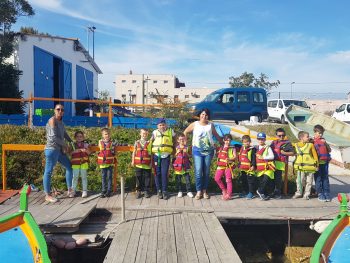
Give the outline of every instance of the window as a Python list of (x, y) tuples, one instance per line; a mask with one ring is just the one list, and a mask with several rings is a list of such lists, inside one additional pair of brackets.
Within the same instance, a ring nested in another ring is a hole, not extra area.
[(168, 83), (168, 80), (164, 80), (164, 84)]
[(126, 80), (123, 80), (120, 82), (125, 83), (126, 83)]
[(157, 83), (157, 80), (153, 80), (153, 83)]
[(188, 99), (189, 97), (189, 95), (185, 95), (185, 98)]
[(242, 91), (243, 92), (237, 92), (237, 102), (240, 103), (248, 103), (250, 102), (249, 93), (250, 92), (246, 92)]
[(234, 94), (232, 93), (224, 93), (222, 96), (222, 101), (220, 102), (225, 103), (232, 103), (230, 104), (234, 103)]
[(347, 112), (350, 113), (350, 104), (348, 104), (347, 107)]
[(341, 112), (345, 110), (346, 105), (344, 104), (343, 104), (338, 108), (338, 112)]
[(271, 101), (268, 102), (268, 107), (275, 108), (277, 105), (277, 101), (275, 100)]
[(278, 107), (281, 109), (283, 109), (283, 105), (282, 101), (279, 101), (278, 103)]
[(264, 98), (263, 93), (259, 92), (253, 92), (253, 102), (256, 103), (262, 103), (264, 102)]
[(179, 95), (174, 95), (174, 99), (178, 99), (179, 97)]
[(132, 80), (132, 83), (136, 83), (137, 81), (136, 80)]
[(126, 94), (122, 94), (123, 99), (125, 96), (126, 98)]

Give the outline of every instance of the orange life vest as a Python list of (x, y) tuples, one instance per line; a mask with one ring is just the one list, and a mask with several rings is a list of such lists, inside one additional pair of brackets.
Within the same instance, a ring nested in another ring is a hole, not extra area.
[(271, 148), (274, 152), (275, 156), (275, 160), (280, 161), (286, 163), (288, 162), (288, 156), (281, 154), (281, 147), (285, 144), (290, 142), (287, 140), (274, 140), (271, 144), (270, 146)]
[[(74, 165), (80, 165), (88, 162), (89, 160), (88, 154), (86, 152), (76, 151), (78, 152), (73, 152), (71, 155), (71, 164)], [(85, 143), (83, 142), (81, 143), (74, 143), (75, 150), (80, 149), (84, 149), (85, 147)]]
[(275, 166), (273, 162), (274, 161), (269, 161), (262, 159), (264, 158), (259, 158), (257, 157), (258, 155), (263, 156), (264, 153), (267, 148), (267, 145), (259, 150), (257, 148), (256, 157), (256, 166), (257, 166), (256, 170), (259, 171), (271, 170), (275, 170)]
[(137, 141), (136, 144), (136, 151), (135, 155), (134, 160), (135, 165), (139, 165), (143, 164), (146, 165), (150, 165), (151, 163), (151, 156), (148, 151), (148, 147), (149, 143), (148, 140), (143, 147), (140, 142), (141, 141)]
[[(229, 152), (230, 148), (232, 151), (232, 147), (220, 147), (218, 151), (217, 166), (226, 167), (228, 166)], [(231, 165), (234, 166), (234, 164)]]
[(98, 154), (98, 158), (97, 162), (99, 165), (106, 164), (114, 164), (115, 160), (115, 157), (113, 151), (113, 143), (110, 141), (106, 143), (102, 140), (100, 140), (99, 143), (99, 147), (100, 151)]
[(318, 139), (314, 139), (314, 145), (318, 155), (319, 160), (328, 161), (332, 160), (331, 159), (331, 157), (327, 149), (325, 142), (323, 138), (316, 138)]
[(249, 153), (252, 149), (252, 147), (248, 147), (246, 148), (243, 146), (242, 146), (239, 153), (239, 169), (246, 171), (250, 170), (251, 164), (251, 160), (250, 160), (248, 155)]
[(184, 148), (180, 148), (178, 145), (176, 148), (175, 159), (173, 163), (173, 167), (175, 171), (180, 171), (178, 172), (190, 170), (190, 167), (191, 163), (190, 163), (188, 151), (188, 147), (186, 145)]

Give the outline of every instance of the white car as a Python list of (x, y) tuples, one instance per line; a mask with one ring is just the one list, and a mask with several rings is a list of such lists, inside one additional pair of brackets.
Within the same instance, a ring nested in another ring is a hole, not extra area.
[(269, 116), (268, 119), (270, 121), (275, 120), (280, 122), (284, 124), (286, 123), (286, 120), (285, 113), (287, 109), (290, 105), (295, 105), (306, 108), (310, 108), (309, 107), (306, 102), (302, 100), (284, 99), (275, 99), (273, 100), (269, 100), (267, 106)]
[(346, 103), (344, 104), (343, 104), (335, 110), (335, 111), (332, 116), (334, 118), (341, 121), (350, 123), (350, 103)]

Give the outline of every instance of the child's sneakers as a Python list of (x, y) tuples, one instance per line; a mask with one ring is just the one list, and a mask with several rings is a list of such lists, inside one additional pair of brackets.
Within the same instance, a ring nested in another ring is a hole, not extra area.
[(163, 192), (163, 198), (164, 200), (168, 200), (169, 196), (167, 192)]
[(183, 197), (183, 193), (180, 191), (179, 191), (177, 196), (178, 198), (182, 198)]
[(82, 198), (86, 198), (88, 196), (87, 191), (83, 191), (82, 194)]
[(141, 192), (137, 190), (135, 193), (136, 200), (137, 199), (141, 198)]
[(323, 194), (319, 194), (318, 196), (318, 200), (322, 202), (326, 202), (326, 199), (324, 195)]
[(269, 199), (269, 197), (264, 194), (259, 192), (259, 190), (256, 191), (260, 198), (260, 200), (265, 201)]
[(246, 200), (250, 200), (256, 197), (255, 196), (253, 193), (250, 192), (245, 196)]
[(45, 201), (52, 203), (56, 203), (58, 200), (58, 199), (50, 195), (46, 195), (48, 196), (45, 196)]
[(194, 196), (192, 192), (187, 192), (187, 196), (191, 198), (195, 197)]
[(146, 198), (150, 198), (151, 196), (150, 192), (149, 191), (145, 191), (144, 196)]
[(328, 195), (325, 195), (326, 202), (331, 202), (332, 198)]
[(222, 191), (222, 200), (227, 200), (226, 195), (227, 197), (227, 190), (225, 189), (223, 190)]
[(67, 195), (69, 198), (74, 198), (75, 196), (75, 191), (73, 189), (69, 189), (71, 190), (68, 190)]
[(292, 198), (295, 199), (300, 198), (303, 196), (301, 194), (297, 193), (296, 192)]
[(163, 199), (163, 195), (161, 191), (158, 191), (158, 197), (159, 199)]
[(309, 195), (305, 195), (303, 198), (305, 199), (303, 200), (310, 200), (310, 199)]

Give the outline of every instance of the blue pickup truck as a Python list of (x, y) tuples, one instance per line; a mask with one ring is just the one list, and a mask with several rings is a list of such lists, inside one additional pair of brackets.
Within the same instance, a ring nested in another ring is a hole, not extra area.
[(202, 101), (198, 103), (189, 105), (195, 116), (199, 115), (200, 111), (205, 108), (209, 108), (211, 115), (211, 119), (220, 120), (232, 120), (238, 122), (238, 121), (249, 120), (251, 116), (256, 116), (259, 122), (268, 117), (266, 91), (262, 88), (222, 88), (210, 94)]

